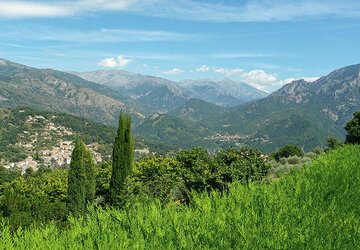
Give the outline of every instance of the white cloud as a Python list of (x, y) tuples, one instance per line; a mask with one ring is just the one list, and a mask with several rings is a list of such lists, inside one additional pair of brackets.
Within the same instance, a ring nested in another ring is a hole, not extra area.
[(302, 77), (298, 78), (288, 78), (284, 80), (279, 81), (278, 84), (278, 85), (282, 86), (286, 84), (291, 83), (293, 81), (299, 80), (302, 79), (308, 82), (313, 82), (319, 79), (319, 77)]
[(223, 74), (226, 76), (235, 76), (242, 81), (255, 87), (262, 90), (278, 85), (278, 81), (277, 76), (276, 74), (269, 74), (262, 70), (254, 70), (247, 72), (246, 73), (243, 69), (237, 68), (232, 69), (220, 68), (212, 68), (215, 73)]
[(106, 58), (102, 60), (97, 64), (102, 67), (113, 68), (122, 68), (128, 66), (131, 62), (132, 60), (123, 58), (125, 57), (122, 56), (124, 55), (120, 55), (116, 58)]
[(223, 74), (227, 76), (237, 75), (238, 74), (244, 71), (242, 70), (244, 69), (237, 68), (231, 69), (219, 68), (215, 68), (212, 70), (216, 73)]
[(174, 68), (170, 70), (165, 72), (162, 72), (162, 74), (167, 75), (178, 75), (183, 73), (184, 71), (178, 68)]
[(196, 69), (196, 72), (207, 72), (211, 70), (212, 69), (208, 66), (205, 65), (201, 66), (202, 67)]
[(58, 17), (62, 17), (70, 15), (71, 10), (65, 6), (64, 6), (42, 2), (36, 2), (14, 1), (0, 1), (0, 17), (5, 18), (32, 18), (37, 17), (35, 18)]
[(131, 12), (135, 12), (143, 15), (188, 20), (195, 20), (219, 22), (248, 22), (271, 21), (283, 21), (304, 18), (329, 16), (356, 17), (360, 16), (360, 2), (356, 0), (344, 0), (340, 1), (336, 0), (300, 0), (296, 1), (290, 0), (260, 0), (238, 1), (231, 1), (233, 4), (222, 1), (215, 2), (188, 0), (180, 0), (176, 1), (170, 0), (81, 0), (73, 1), (65, 0), (46, 2), (45, 1), (33, 0), (33, 2), (4, 0), (0, 2), (0, 17), (5, 18), (30, 18), (37, 17), (41, 18), (52, 17), (62, 17), (79, 15), (83, 15), (89, 13), (109, 11)]
[(260, 83), (271, 83), (277, 81), (277, 76), (274, 74), (268, 74), (262, 70), (252, 70), (254, 71), (247, 72), (242, 74), (241, 77), (245, 80), (249, 82)]

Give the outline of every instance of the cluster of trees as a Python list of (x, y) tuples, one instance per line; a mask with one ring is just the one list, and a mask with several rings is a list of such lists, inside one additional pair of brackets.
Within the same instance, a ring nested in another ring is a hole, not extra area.
[[(95, 198), (95, 189), (96, 185), (95, 174), (95, 164), (92, 158), (90, 150), (86, 148), (85, 143), (76, 138), (68, 176), (68, 191), (67, 204), (69, 213), (75, 216), (81, 216), (85, 215), (87, 205), (93, 203)], [(132, 166), (134, 151), (133, 141), (131, 133), (131, 119), (129, 115), (124, 116), (121, 112), (119, 120), (119, 125), (113, 148), (112, 174), (110, 180), (109, 190), (106, 198), (111, 205), (117, 206), (121, 206), (125, 204), (126, 196), (126, 179), (130, 175)]]

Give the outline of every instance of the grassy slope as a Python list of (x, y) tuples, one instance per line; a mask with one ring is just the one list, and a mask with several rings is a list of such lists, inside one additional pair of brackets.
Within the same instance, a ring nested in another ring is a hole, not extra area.
[(71, 220), (69, 229), (61, 231), (50, 225), (43, 229), (19, 231), (14, 235), (10, 234), (6, 226), (0, 230), (0, 245), (7, 249), (17, 248), (58, 249), (70, 248), (103, 249), (125, 248), (156, 249), (173, 248), (200, 249), (216, 248), (220, 249), (237, 248), (255, 248), (328, 249), (332, 248), (355, 249), (360, 247), (360, 146), (348, 146), (332, 152), (299, 171), (295, 171), (286, 177), (270, 184), (252, 185), (248, 188), (239, 184), (234, 184), (228, 194), (222, 197), (217, 193), (195, 195), (194, 201), (189, 207), (181, 206), (161, 207), (156, 201), (149, 204), (140, 204), (135, 209), (128, 211), (92, 211), (86, 221)]

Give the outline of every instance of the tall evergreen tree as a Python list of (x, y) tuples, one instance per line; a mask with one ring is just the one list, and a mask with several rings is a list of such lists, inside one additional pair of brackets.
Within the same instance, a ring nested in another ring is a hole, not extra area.
[(81, 142), (79, 138), (76, 137), (74, 151), (73, 149), (68, 178), (68, 201), (67, 206), (70, 213), (75, 216), (79, 216), (84, 215), (85, 211), (85, 182), (86, 178), (84, 162), (83, 157), (83, 147)]
[(131, 172), (131, 170), (134, 152), (133, 149), (133, 141), (131, 133), (131, 117), (128, 115), (124, 116), (121, 112), (119, 120), (119, 124), (114, 144), (113, 153), (113, 157), (112, 174), (110, 182), (109, 195), (109, 200), (112, 204), (120, 206), (124, 205), (126, 197), (126, 178)]
[(86, 146), (84, 142), (82, 142), (83, 152), (83, 157), (84, 161), (86, 178), (85, 185), (85, 203), (91, 203), (94, 201), (95, 197), (95, 189), (96, 185), (95, 178), (95, 165), (91, 152)]

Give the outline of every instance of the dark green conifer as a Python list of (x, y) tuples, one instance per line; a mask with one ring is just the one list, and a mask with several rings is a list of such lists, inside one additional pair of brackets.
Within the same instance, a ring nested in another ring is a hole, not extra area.
[(67, 205), (68, 207), (68, 211), (74, 216), (80, 216), (84, 215), (85, 211), (85, 182), (86, 178), (84, 162), (83, 157), (83, 153), (84, 155), (82, 144), (79, 138), (76, 138), (75, 142), (75, 146), (72, 155), (69, 172), (68, 177), (68, 201)]
[(86, 204), (91, 203), (94, 201), (95, 197), (95, 185), (96, 187), (95, 178), (95, 164), (90, 150), (86, 147), (85, 143), (82, 142), (83, 151), (84, 157), (85, 172), (86, 176), (85, 187), (85, 202)]
[(121, 206), (125, 204), (126, 194), (126, 178), (131, 172), (132, 163), (133, 159), (133, 141), (131, 133), (131, 117), (128, 115), (124, 116), (121, 112), (119, 120), (119, 124), (116, 138), (115, 139), (113, 151), (113, 157), (112, 174), (110, 182), (109, 195), (109, 201), (114, 205)]

